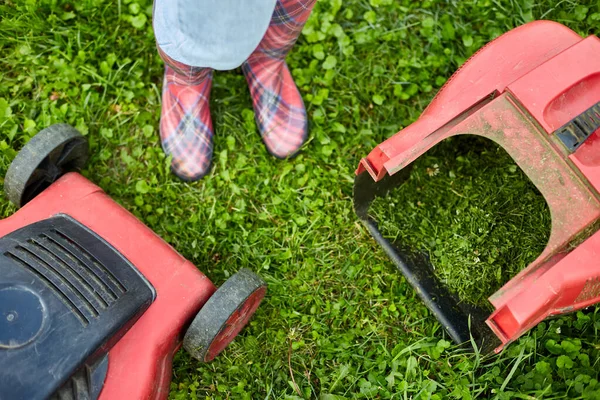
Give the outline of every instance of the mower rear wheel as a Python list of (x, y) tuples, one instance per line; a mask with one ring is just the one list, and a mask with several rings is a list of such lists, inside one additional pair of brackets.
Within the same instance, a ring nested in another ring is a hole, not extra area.
[(210, 298), (196, 316), (186, 333), (183, 342), (183, 346), (193, 357), (202, 362), (210, 362), (229, 344), (248, 322), (258, 307), (266, 292), (266, 283), (258, 276), (246, 268), (241, 270), (228, 279)]
[(9, 167), (5, 177), (4, 190), (9, 200), (18, 207), (22, 207), (66, 173), (82, 169), (87, 161), (89, 153), (88, 143), (78, 130), (66, 124), (55, 124), (37, 133), (19, 152)]

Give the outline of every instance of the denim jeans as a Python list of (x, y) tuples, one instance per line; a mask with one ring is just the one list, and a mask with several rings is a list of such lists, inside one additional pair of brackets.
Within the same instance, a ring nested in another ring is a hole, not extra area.
[(207, 67), (219, 70), (227, 70), (239, 67), (257, 47), (267, 29), (277, 0), (154, 0), (153, 26), (157, 44), (162, 51), (174, 60), (195, 67)]

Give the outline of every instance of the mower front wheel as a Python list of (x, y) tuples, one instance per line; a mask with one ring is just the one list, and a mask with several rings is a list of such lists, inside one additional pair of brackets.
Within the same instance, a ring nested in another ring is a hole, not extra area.
[(183, 346), (188, 353), (201, 362), (210, 362), (231, 342), (247, 323), (255, 312), (266, 293), (266, 283), (258, 276), (246, 268), (241, 270), (228, 279), (209, 299), (196, 316), (186, 333), (183, 342)]
[(55, 124), (37, 133), (19, 152), (9, 167), (5, 177), (4, 190), (9, 200), (18, 207), (22, 207), (66, 173), (83, 169), (89, 154), (88, 143), (78, 130), (67, 124)]

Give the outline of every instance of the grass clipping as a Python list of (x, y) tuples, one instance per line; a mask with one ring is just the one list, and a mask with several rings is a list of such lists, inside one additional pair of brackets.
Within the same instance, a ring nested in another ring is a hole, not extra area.
[(503, 149), (487, 139), (468, 136), (447, 139), (415, 161), (410, 177), (403, 185), (393, 190), (385, 197), (376, 199), (371, 208), (371, 214), (379, 223), (379, 227), (384, 237), (413, 249), (425, 251), (429, 256), (436, 275), (463, 301), (478, 305), (486, 305), (488, 297), (536, 258), (543, 250), (549, 238), (551, 221), (548, 207), (543, 197), (527, 177)]

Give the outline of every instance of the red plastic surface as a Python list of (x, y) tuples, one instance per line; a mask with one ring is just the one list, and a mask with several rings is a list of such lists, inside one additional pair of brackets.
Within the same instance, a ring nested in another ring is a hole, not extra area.
[[(593, 186), (596, 191), (600, 192), (600, 135), (599, 131), (597, 131), (589, 137), (574, 154), (570, 155), (569, 158), (576, 166), (587, 178)], [(596, 92), (600, 93), (600, 89)]]
[(517, 28), (499, 37), (480, 50), (453, 75), (417, 121), (379, 145), (366, 157), (362, 159), (356, 173), (368, 171), (376, 181), (381, 180), (386, 173), (393, 174), (415, 159), (404, 153), (410, 151), (412, 147), (426, 136), (450, 123), (454, 119), (496, 93), (503, 92), (509, 84), (533, 70), (551, 58), (582, 40), (579, 35), (559, 23), (547, 21), (536, 21)]
[(169, 392), (172, 356), (180, 345), (182, 331), (217, 288), (194, 266), (131, 214), (112, 200), (99, 188), (77, 173), (70, 173), (63, 177), (12, 216), (0, 221), (0, 237), (24, 226), (60, 213), (68, 214), (103, 238), (134, 264), (156, 289), (157, 296), (155, 301), (136, 323), (110, 351), (107, 378), (99, 400), (130, 399), (166, 399)]
[(260, 304), (266, 293), (266, 287), (261, 287), (249, 296), (237, 311), (233, 313), (226, 322), (224, 327), (211, 344), (205, 357), (205, 361), (211, 361), (219, 354), (244, 327), (252, 316)]
[[(600, 93), (600, 60), (598, 56), (600, 49), (600, 40), (594, 36), (590, 36), (555, 57), (511, 84), (507, 89), (517, 97), (527, 110), (548, 133), (553, 132), (586, 110), (597, 102), (598, 98), (594, 94)], [(596, 190), (600, 192), (600, 142), (596, 131), (574, 154), (569, 156), (570, 160), (581, 170)]]
[(600, 300), (600, 264), (598, 260), (600, 256), (600, 232), (597, 232), (574, 250), (567, 254), (558, 262), (537, 278), (529, 283), (526, 289), (519, 292), (511, 298), (491, 315), (488, 323), (501, 340), (506, 343), (551, 315), (566, 313), (586, 307), (596, 303)]
[[(360, 163), (356, 173), (369, 173), (375, 181), (399, 171), (442, 140), (454, 135), (467, 134), (481, 135), (497, 142), (506, 150), (544, 195), (552, 216), (552, 232), (547, 246), (541, 256), (489, 298), (496, 310), (486, 322), (502, 342), (499, 350), (548, 316), (577, 310), (600, 301), (600, 265), (597, 261), (600, 250), (600, 233), (591, 228), (600, 218), (600, 140), (596, 131), (575, 153), (569, 154), (552, 132), (600, 101), (600, 41), (595, 35), (584, 39), (562, 25), (546, 21), (536, 21), (517, 28), (500, 37), (474, 55), (449, 81), (417, 121), (378, 146)], [(572, 241), (588, 237), (573, 251)]]

